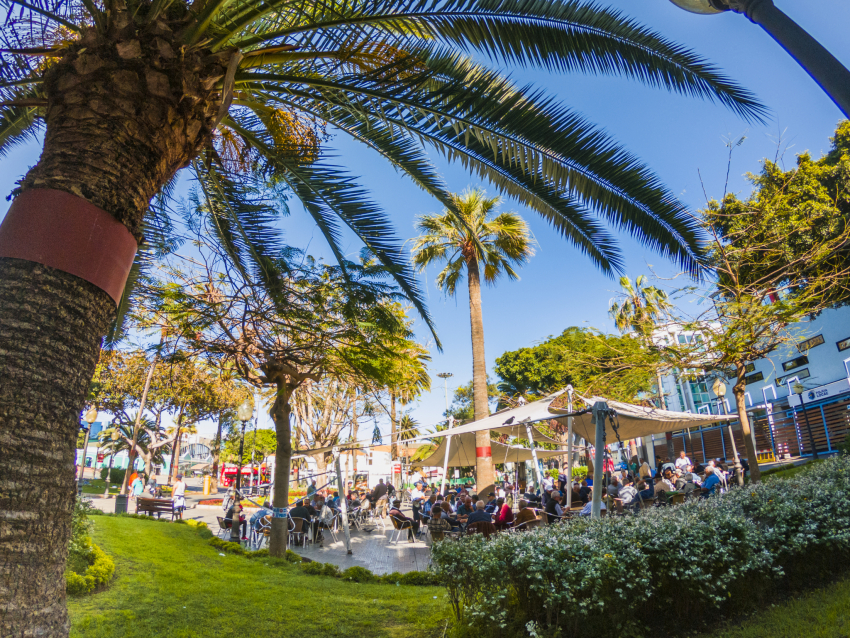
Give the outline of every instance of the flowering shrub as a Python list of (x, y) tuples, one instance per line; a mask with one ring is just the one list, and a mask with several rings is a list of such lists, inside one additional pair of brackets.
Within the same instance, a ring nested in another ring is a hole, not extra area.
[(803, 475), (739, 489), (705, 500), (691, 501), (676, 507), (650, 509), (635, 516), (583, 519), (521, 533), (495, 535), (489, 541), (478, 535), (456, 542), (435, 543), (431, 556), (437, 575), (444, 580), (457, 621), (477, 629), (479, 634), (526, 635), (529, 622), (540, 636), (573, 636), (597, 633), (642, 634), (648, 625), (689, 626), (719, 611), (734, 611), (753, 606), (783, 582), (834, 572), (850, 561), (850, 457), (839, 457), (816, 465)]

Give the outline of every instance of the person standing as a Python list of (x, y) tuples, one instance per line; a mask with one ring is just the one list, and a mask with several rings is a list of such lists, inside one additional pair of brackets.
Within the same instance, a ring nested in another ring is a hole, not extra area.
[(173, 508), (179, 512), (179, 516), (182, 520), (183, 511), (185, 510), (185, 495), (186, 485), (183, 474), (177, 474), (177, 480), (173, 487), (172, 494)]
[(316, 483), (315, 479), (313, 479), (308, 487), (306, 492), (308, 499), (312, 501), (313, 499), (314, 494), (317, 492)]
[(140, 497), (143, 493), (144, 489), (144, 482), (141, 476), (137, 474), (135, 479), (132, 482), (130, 486), (132, 498), (136, 498)]

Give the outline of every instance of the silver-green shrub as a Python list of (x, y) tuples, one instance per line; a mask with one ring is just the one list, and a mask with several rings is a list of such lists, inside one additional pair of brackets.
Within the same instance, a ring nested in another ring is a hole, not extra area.
[(796, 477), (731, 490), (726, 494), (673, 507), (649, 509), (637, 515), (590, 520), (584, 519), (521, 533), (501, 533), (487, 540), (477, 535), (458, 542), (442, 541), (432, 548), (433, 567), (445, 584), (457, 620), (484, 635), (524, 635), (529, 622), (541, 636), (579, 636), (604, 631), (606, 635), (639, 635), (649, 626), (666, 620), (671, 626), (709, 619), (720, 611), (743, 608), (764, 598), (786, 577), (803, 578), (850, 567), (850, 457), (838, 457), (813, 466), (811, 470)]

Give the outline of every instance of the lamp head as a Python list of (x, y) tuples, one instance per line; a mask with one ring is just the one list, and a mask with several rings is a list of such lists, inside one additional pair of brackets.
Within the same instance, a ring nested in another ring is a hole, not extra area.
[(726, 386), (718, 377), (712, 386), (713, 391), (716, 396), (722, 399), (726, 393)]
[(798, 380), (792, 387), (793, 392), (798, 395), (800, 395), (804, 392), (805, 388)]
[(98, 411), (92, 406), (85, 414), (83, 418), (90, 425), (97, 419)]
[(728, 5), (721, 0), (671, 0), (672, 3), (681, 8), (692, 13), (703, 14), (716, 14), (730, 10)]
[(446, 379), (452, 377), (453, 375), (453, 373), (449, 373), (445, 372), (443, 373), (439, 373), (436, 375), (440, 378)]
[(237, 409), (237, 420), (244, 422), (250, 420), (253, 414), (253, 407), (250, 401), (247, 398)]

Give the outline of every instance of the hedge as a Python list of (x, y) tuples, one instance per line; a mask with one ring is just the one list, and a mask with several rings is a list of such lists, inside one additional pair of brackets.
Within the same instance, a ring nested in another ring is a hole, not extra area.
[(494, 535), (489, 541), (478, 535), (455, 542), (437, 542), (432, 550), (433, 568), (446, 585), (456, 620), (481, 635), (509, 635), (571, 636), (601, 634), (638, 635), (652, 629), (681, 630), (715, 618), (720, 613), (735, 613), (753, 608), (781, 588), (831, 576), (850, 566), (850, 459), (842, 457), (816, 464), (807, 474), (732, 490), (725, 494), (668, 508), (652, 508), (634, 516), (582, 519), (526, 532)]
[(79, 595), (91, 593), (105, 585), (111, 580), (114, 574), (115, 566), (114, 561), (101, 549), (93, 543), (89, 535), (91, 528), (91, 524), (88, 517), (96, 511), (88, 501), (77, 500), (73, 511), (72, 524), (72, 535), (69, 545), (69, 552), (64, 575), (66, 583), (66, 593), (74, 595)]

